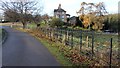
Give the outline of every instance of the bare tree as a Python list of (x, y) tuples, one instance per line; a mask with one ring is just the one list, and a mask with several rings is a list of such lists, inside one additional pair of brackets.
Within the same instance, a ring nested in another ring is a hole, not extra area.
[(34, 22), (37, 26), (38, 28), (40, 25), (40, 21), (41, 23), (42, 19), (41, 15), (37, 14), (33, 16), (33, 20)]
[[(28, 0), (13, 0), (15, 1), (6, 2), (2, 2), (2, 9), (5, 13), (6, 12), (7, 17), (12, 19), (17, 18), (15, 17), (18, 16), (17, 19), (19, 19), (20, 23), (21, 21), (23, 25), (23, 28), (26, 28), (27, 22), (34, 20), (32, 19), (35, 14), (41, 14), (39, 13), (43, 10), (43, 6), (42, 5), (38, 6), (38, 2), (36, 2), (33, 0), (34, 1)], [(7, 11), (12, 11), (10, 13)], [(14, 14), (17, 13), (18, 15)], [(17, 15), (16, 16), (15, 16), (13, 15)]]
[(5, 10), (4, 15), (5, 20), (15, 22), (13, 21), (17, 21), (19, 18), (19, 14), (15, 11), (8, 9), (9, 10)]

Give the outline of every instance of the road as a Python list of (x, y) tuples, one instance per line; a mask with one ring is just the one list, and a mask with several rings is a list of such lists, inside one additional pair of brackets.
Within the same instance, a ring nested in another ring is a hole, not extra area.
[(26, 33), (18, 31), (14, 29), (10, 28), (4, 28), (6, 29), (8, 33), (8, 37), (6, 41), (2, 46), (2, 65), (5, 66), (60, 66), (60, 65), (56, 60), (54, 56), (49, 52), (47, 48), (43, 46), (40, 42), (33, 37)]

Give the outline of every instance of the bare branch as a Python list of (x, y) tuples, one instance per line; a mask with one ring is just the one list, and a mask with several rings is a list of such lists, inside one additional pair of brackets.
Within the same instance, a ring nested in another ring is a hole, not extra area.
[[(29, 21), (34, 19), (30, 19), (33, 18), (35, 14), (39, 14), (40, 16), (40, 12), (44, 9), (40, 6), (39, 7), (37, 6), (38, 2), (27, 0), (13, 0), (15, 1), (6, 2), (2, 2), (2, 9), (5, 13), (6, 14), (6, 18), (15, 19), (13, 20), (19, 19), (19, 22), (20, 20), (23, 24), (23, 25), (27, 24), (25, 23)], [(15, 14), (18, 14), (18, 16), (15, 16)], [(14, 18), (17, 17), (19, 18)]]

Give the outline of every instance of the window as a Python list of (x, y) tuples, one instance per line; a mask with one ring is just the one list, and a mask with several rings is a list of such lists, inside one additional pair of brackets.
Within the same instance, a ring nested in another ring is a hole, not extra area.
[(63, 11), (62, 14), (65, 14)]
[(64, 16), (61, 17), (64, 18)]

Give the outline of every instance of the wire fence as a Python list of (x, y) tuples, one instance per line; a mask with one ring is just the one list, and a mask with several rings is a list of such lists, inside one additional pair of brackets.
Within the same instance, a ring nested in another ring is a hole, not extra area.
[(86, 31), (80, 30), (66, 29), (68, 30), (64, 29), (60, 29), (56, 28), (58, 29), (52, 28), (39, 28), (39, 31), (43, 32), (43, 35), (48, 37), (48, 39), (55, 41), (53, 42), (58, 42), (62, 43), (67, 46), (71, 46), (72, 48), (75, 47), (79, 50), (80, 54), (82, 54), (93, 59), (97, 62), (104, 66), (116, 66), (116, 64), (118, 64), (118, 39), (116, 35), (112, 35), (108, 34), (97, 33), (93, 31)]
[(53, 28), (45, 28), (41, 27), (43, 28), (38, 27), (40, 28), (35, 29), (37, 28), (30, 28), (28, 29), (33, 29), (37, 31), (40, 31), (41, 32), (43, 37), (46, 37), (54, 42), (59, 42), (65, 45), (65, 46), (69, 46), (73, 48), (73, 47), (77, 49), (78, 51), (79, 49), (80, 54), (88, 57), (92, 60), (96, 61), (98, 63), (103, 66), (110, 66), (110, 68), (113, 66), (117, 66), (119, 65), (118, 60), (119, 62), (118, 51), (118, 36), (113, 34), (108, 34), (100, 33), (92, 31), (82, 30), (67, 29)]

